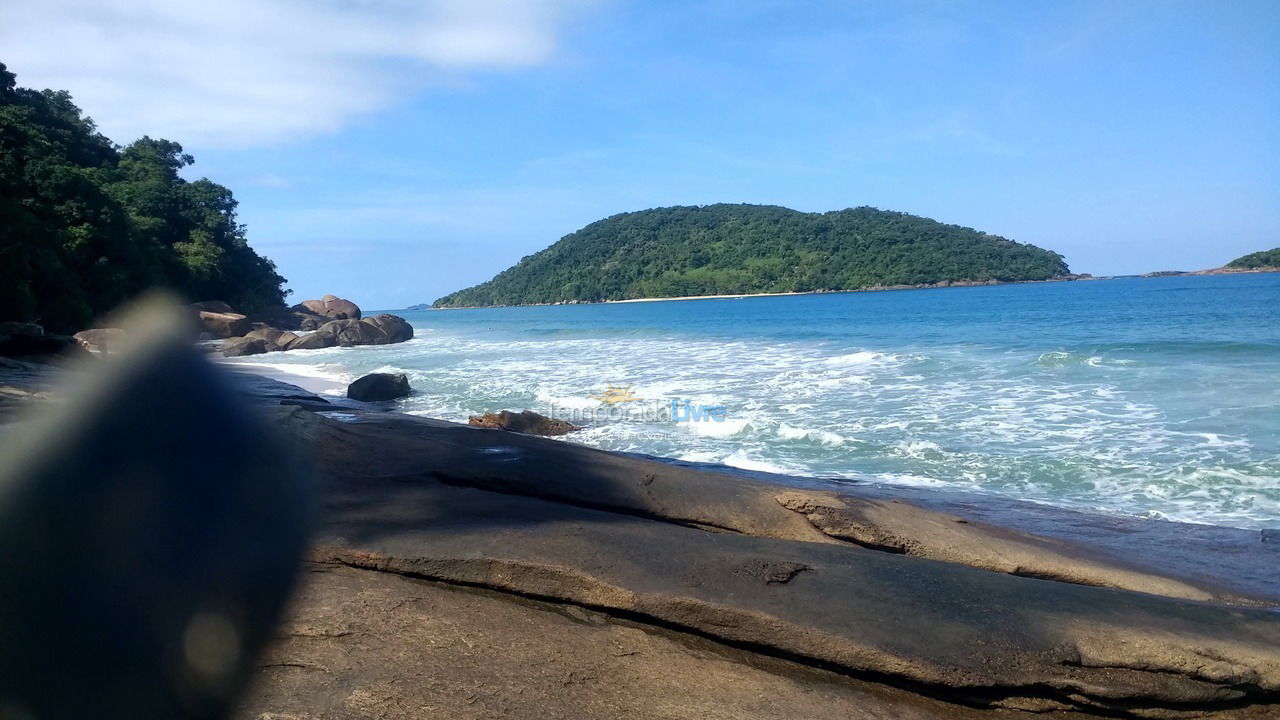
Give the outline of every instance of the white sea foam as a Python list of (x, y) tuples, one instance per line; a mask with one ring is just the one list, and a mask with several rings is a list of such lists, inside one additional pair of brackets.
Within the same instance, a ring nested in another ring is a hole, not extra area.
[(821, 429), (796, 427), (783, 423), (778, 428), (778, 436), (786, 440), (808, 440), (831, 446), (840, 445), (845, 442), (845, 438), (837, 433)]
[(885, 482), (981, 490), (1055, 504), (1250, 526), (1280, 525), (1280, 445), (1255, 429), (1278, 404), (1275, 386), (1259, 381), (1274, 364), (1237, 374), (1225, 364), (1197, 374), (1148, 348), (1072, 345), (1053, 336), (1050, 344), (981, 345), (983, 338), (947, 345), (873, 341), (859, 330), (857, 343), (817, 336), (814, 340), (725, 341), (664, 332), (585, 327), (566, 333), (508, 328), (502, 331), (436, 328), (403, 345), (311, 351), (266, 363), (285, 373), (309, 373), (338, 383), (383, 367), (408, 373), (416, 393), (401, 403), (410, 412), (464, 422), (467, 415), (488, 410), (592, 409), (605, 384), (628, 385), (645, 401), (687, 400), (700, 405), (725, 405), (729, 418), (725, 422), (603, 421), (565, 439), (593, 446), (766, 471), (821, 476), (873, 476)]
[(742, 418), (727, 418), (721, 421), (711, 420), (703, 420), (679, 422), (678, 426), (683, 430), (703, 437), (724, 438), (740, 434), (750, 426), (749, 420)]
[(722, 463), (728, 466), (751, 471), (779, 474), (787, 474), (795, 472), (795, 467), (752, 458), (741, 452), (735, 452), (723, 458)]

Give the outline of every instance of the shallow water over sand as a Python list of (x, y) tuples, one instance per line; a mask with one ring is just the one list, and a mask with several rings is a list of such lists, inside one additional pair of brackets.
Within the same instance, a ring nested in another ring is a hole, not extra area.
[[(569, 439), (598, 447), (772, 472), (984, 491), (1071, 507), (1252, 528), (1280, 525), (1280, 274), (1093, 281), (893, 292), (401, 313), (415, 325), (416, 338), (401, 345), (288, 352), (242, 360), (343, 382), (376, 370), (406, 371), (417, 394), (401, 402), (405, 411), (452, 420), (488, 410), (526, 409), (595, 417), (597, 422)], [(599, 397), (611, 385), (630, 388), (630, 418), (602, 417)], [(675, 422), (668, 418), (673, 400), (681, 407), (724, 407), (724, 419)]]

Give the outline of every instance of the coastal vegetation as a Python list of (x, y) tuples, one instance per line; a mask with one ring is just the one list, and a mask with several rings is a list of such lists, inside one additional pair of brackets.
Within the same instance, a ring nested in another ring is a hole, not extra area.
[(854, 290), (876, 287), (974, 282), (1047, 280), (1070, 272), (1060, 254), (994, 235), (909, 214), (864, 207), (821, 213), (807, 213), (776, 206), (718, 204), (661, 208), (615, 215), (587, 226), (481, 284), (437, 299), (436, 307), (483, 306), (618, 300), (655, 297)]
[(248, 246), (244, 226), (237, 221), (236, 202), (230, 189), (207, 179), (187, 180), (179, 174), (195, 160), (175, 141), (145, 137), (122, 147), (103, 136), (73, 102), (68, 92), (17, 87), (16, 77), (0, 62), (0, 320), (38, 321), (49, 329), (72, 330), (83, 328), (95, 317), (152, 287), (167, 287), (193, 299), (219, 298), (246, 312), (282, 305), (285, 294), (274, 264)]
[(1227, 264), (1227, 268), (1246, 269), (1268, 268), (1275, 267), (1280, 268), (1280, 248), (1261, 251), (1246, 255), (1236, 259)]

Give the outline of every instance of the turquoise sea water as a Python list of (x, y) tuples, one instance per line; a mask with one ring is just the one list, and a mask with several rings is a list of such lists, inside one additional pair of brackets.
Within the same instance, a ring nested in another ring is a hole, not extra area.
[(417, 328), (414, 341), (393, 346), (276, 353), (243, 360), (346, 381), (370, 371), (406, 371), (417, 394), (400, 403), (406, 411), (463, 422), (469, 414), (500, 409), (593, 413), (607, 385), (628, 386), (638, 400), (626, 407), (668, 407), (671, 399), (703, 406), (724, 405), (725, 421), (675, 422), (662, 418), (601, 420), (569, 439), (597, 447), (773, 472), (974, 490), (1073, 507), (1242, 527), (1280, 527), (1280, 274), (1109, 280), (933, 290), (401, 313)]

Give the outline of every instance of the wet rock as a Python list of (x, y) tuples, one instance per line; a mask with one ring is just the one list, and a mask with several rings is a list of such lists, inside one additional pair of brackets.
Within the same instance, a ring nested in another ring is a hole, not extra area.
[(528, 410), (518, 413), (504, 410), (498, 413), (486, 413), (482, 415), (469, 417), (468, 423), (473, 426), (495, 429), (499, 429), (535, 435), (554, 436), (563, 435), (582, 428), (566, 421), (548, 417)]
[(322, 349), (336, 346), (338, 344), (337, 339), (334, 335), (314, 332), (303, 335), (297, 336), (284, 349), (289, 350)]
[(410, 387), (407, 376), (402, 373), (374, 373), (364, 376), (351, 383), (347, 390), (347, 397), (355, 400), (369, 402), (391, 400), (408, 396), (410, 392)]
[(260, 338), (252, 337), (240, 337), (226, 340), (221, 347), (222, 352), (225, 357), (235, 357), (262, 354), (267, 352), (266, 341)]
[(286, 350), (290, 343), (299, 337), (295, 333), (283, 331), (277, 328), (271, 327), (260, 327), (251, 331), (243, 337), (248, 338), (263, 339), (267, 352), (280, 351)]

